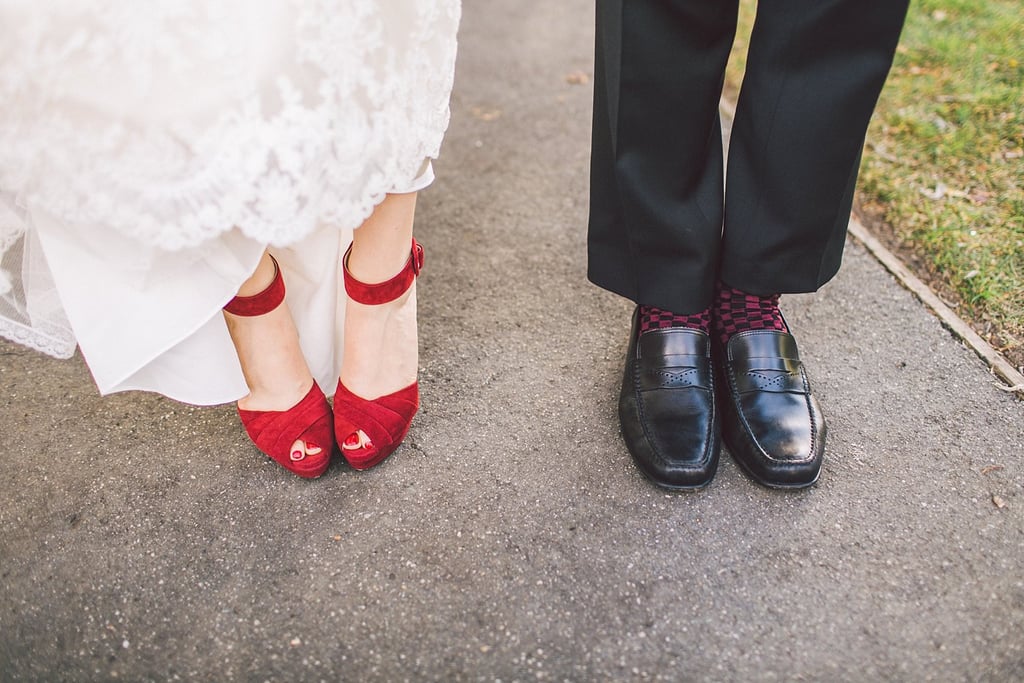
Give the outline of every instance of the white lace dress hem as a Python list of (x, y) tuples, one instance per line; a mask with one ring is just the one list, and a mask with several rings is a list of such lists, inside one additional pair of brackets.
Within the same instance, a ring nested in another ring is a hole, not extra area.
[(0, 335), (58, 357), (70, 356), (77, 342), (102, 392), (138, 389), (157, 391), (193, 404), (219, 403), (240, 398), (246, 391), (220, 312), (269, 244), (283, 265), (292, 312), (316, 379), (329, 390), (337, 375), (344, 297), (339, 297), (338, 260), (353, 231), (388, 193), (421, 189), (433, 176), (424, 159), (436, 158), (447, 122), (460, 8), (457, 0), (158, 0), (142, 4), (121, 0), (0, 0), (0, 161)]

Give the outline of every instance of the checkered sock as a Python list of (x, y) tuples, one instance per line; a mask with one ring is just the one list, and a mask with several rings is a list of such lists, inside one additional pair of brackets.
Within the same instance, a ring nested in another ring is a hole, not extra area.
[(686, 315), (679, 315), (656, 307), (640, 305), (640, 335), (650, 330), (681, 327), (699, 330), (710, 334), (711, 318), (710, 307), (697, 313)]
[(768, 329), (788, 332), (778, 307), (779, 295), (757, 296), (731, 287), (719, 281), (717, 289), (713, 327), (723, 346), (737, 332), (752, 329)]

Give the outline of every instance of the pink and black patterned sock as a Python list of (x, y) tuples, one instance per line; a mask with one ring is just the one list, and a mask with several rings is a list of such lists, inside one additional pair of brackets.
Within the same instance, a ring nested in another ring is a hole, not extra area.
[(779, 295), (757, 296), (731, 287), (719, 281), (716, 292), (715, 314), (713, 324), (714, 330), (723, 345), (737, 332), (753, 329), (767, 329), (788, 332), (778, 307)]
[(711, 320), (711, 312), (710, 307), (698, 313), (683, 315), (676, 314), (656, 307), (640, 305), (640, 334), (651, 330), (680, 327), (699, 330), (710, 334)]

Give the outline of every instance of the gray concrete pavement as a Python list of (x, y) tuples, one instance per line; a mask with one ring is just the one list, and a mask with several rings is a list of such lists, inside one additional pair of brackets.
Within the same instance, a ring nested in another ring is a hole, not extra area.
[(0, 341), (0, 443), (0, 680), (309, 680), (759, 680), (1022, 680), (1024, 672), (1024, 404), (997, 389), (987, 370), (855, 244), (838, 278), (817, 295), (786, 297), (783, 303), (830, 421), (829, 452), (819, 485), (798, 494), (760, 489), (725, 456), (713, 486), (697, 494), (668, 495), (636, 474), (617, 433), (615, 399), (628, 328), (629, 304), (586, 283), (584, 262), (590, 86), (566, 82), (570, 72), (592, 72), (591, 3), (490, 1), (466, 3), (452, 123), (435, 187), (422, 196), (418, 232), (429, 250), (421, 287), (423, 408), (405, 445), (383, 467), (361, 474), (338, 464), (312, 484), (287, 475), (250, 447), (231, 407), (197, 409), (142, 393), (99, 398), (80, 359), (62, 363)]

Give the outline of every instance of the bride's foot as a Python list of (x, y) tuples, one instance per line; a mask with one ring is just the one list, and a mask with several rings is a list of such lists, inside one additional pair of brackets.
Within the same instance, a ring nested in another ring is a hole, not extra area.
[(345, 287), (349, 298), (346, 309), (344, 354), (341, 375), (334, 401), (335, 434), (343, 456), (355, 469), (366, 469), (379, 463), (394, 451), (405, 436), (419, 404), (417, 383), (418, 357), (415, 280), (423, 263), (423, 248), (413, 239), (411, 252), (405, 251), (405, 261), (400, 271), (388, 270), (378, 259), (363, 263), (351, 247), (343, 262)]
[(237, 402), (239, 414), (250, 437), (260, 450), (292, 472), (307, 478), (319, 476), (328, 466), (333, 444), (332, 415), (324, 395), (315, 384), (301, 351), (297, 332), (284, 299), (284, 283), (276, 261), (266, 253), (253, 277), (244, 284), (239, 293), (224, 309), (229, 332), (235, 345), (250, 394)]

